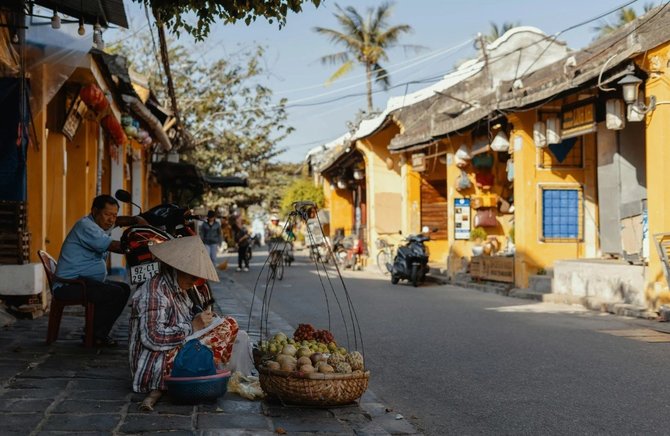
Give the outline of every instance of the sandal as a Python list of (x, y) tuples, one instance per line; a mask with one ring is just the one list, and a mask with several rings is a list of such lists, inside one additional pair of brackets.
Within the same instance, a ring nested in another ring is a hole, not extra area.
[(114, 347), (118, 346), (118, 342), (110, 337), (106, 337), (104, 338), (95, 338), (94, 341), (94, 345), (97, 347)]

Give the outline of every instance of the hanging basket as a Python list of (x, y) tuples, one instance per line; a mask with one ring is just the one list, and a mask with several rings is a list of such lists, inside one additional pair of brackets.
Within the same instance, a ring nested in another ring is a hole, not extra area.
[[(248, 332), (258, 332), (259, 340), (253, 351), (254, 362), (259, 374), (260, 384), (264, 392), (286, 404), (325, 407), (348, 404), (357, 401), (367, 389), (370, 375), (365, 369), (363, 342), (357, 316), (337, 263), (327, 265), (328, 259), (336, 259), (327, 238), (322, 238), (320, 243), (329, 255), (311, 257), (323, 291), (327, 325), (318, 330), (307, 324), (301, 324), (291, 338), (287, 334), (291, 332), (270, 332), (268, 324), (272, 294), (282, 290), (275, 288), (275, 280), (290, 280), (292, 270), (278, 269), (277, 260), (282, 259), (291, 246), (294, 231), (300, 224), (304, 228), (306, 243), (317, 246), (317, 236), (323, 233), (316, 206), (313, 202), (295, 202), (291, 213), (287, 216), (282, 234), (288, 236), (278, 242), (271, 242), (268, 257), (261, 268), (254, 290), (249, 316)], [(254, 317), (254, 303), (257, 299), (262, 302), (260, 312)], [(256, 296), (258, 284), (264, 282), (263, 295)], [(331, 312), (337, 315), (335, 309), (339, 309), (339, 315), (331, 327)], [(292, 353), (285, 350), (288, 344), (294, 345)]]
[(259, 367), (259, 376), (261, 387), (266, 394), (273, 396), (287, 404), (318, 406), (326, 407), (349, 404), (359, 399), (367, 389), (370, 375), (369, 371), (364, 372), (360, 371), (349, 374), (340, 374), (304, 373), (275, 370)]

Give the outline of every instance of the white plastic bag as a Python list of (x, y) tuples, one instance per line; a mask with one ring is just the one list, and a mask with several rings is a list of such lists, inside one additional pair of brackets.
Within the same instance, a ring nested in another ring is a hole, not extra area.
[(230, 359), (226, 366), (231, 372), (240, 372), (242, 375), (247, 376), (251, 375), (255, 368), (254, 368), (251, 343), (248, 336), (247, 332), (239, 329), (235, 343), (233, 347)]

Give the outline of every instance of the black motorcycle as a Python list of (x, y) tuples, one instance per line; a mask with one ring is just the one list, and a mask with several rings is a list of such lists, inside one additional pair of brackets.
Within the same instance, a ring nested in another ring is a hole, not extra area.
[(424, 243), (431, 238), (424, 235), (410, 235), (406, 240), (406, 244), (399, 247), (392, 264), (387, 262), (386, 266), (391, 275), (391, 280), (392, 284), (396, 284), (401, 280), (407, 280), (412, 283), (415, 288), (419, 283), (423, 283), (429, 270), (428, 261), (429, 257), (428, 250)]

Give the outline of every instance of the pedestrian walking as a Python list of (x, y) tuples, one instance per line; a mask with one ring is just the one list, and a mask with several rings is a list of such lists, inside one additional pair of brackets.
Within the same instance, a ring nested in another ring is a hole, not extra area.
[(213, 264), (216, 265), (217, 253), (222, 241), (222, 228), (220, 223), (216, 218), (216, 214), (213, 210), (209, 210), (207, 214), (207, 219), (200, 227), (200, 236), (207, 249), (210, 258)]
[(247, 251), (249, 248), (250, 240), (250, 236), (247, 229), (245, 227), (242, 222), (242, 218), (239, 215), (232, 224), (234, 239), (237, 245), (238, 251), (238, 266), (237, 271), (249, 271), (249, 258), (247, 255)]

